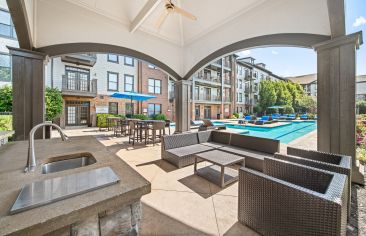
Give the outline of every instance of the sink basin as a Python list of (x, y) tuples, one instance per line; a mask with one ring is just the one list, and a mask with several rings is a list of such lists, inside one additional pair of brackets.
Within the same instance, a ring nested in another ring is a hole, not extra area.
[(61, 156), (52, 158), (46, 163), (45, 162), (42, 166), (42, 174), (46, 174), (51, 173), (72, 169), (78, 168), (90, 165), (96, 163), (96, 159), (89, 153), (77, 153), (79, 154), (74, 154), (65, 156)]

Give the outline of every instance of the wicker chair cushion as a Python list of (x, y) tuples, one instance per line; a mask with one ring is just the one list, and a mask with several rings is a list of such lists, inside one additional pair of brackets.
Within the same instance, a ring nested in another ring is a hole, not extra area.
[(218, 148), (229, 147), (229, 145), (221, 144), (223, 143), (209, 142), (205, 142), (203, 143), (199, 143), (206, 146), (209, 146), (213, 148)]
[(164, 146), (165, 150), (188, 146), (196, 144), (198, 144), (198, 140), (197, 133), (187, 133), (183, 134), (180, 134), (164, 136), (163, 138), (164, 140)]
[(264, 152), (272, 154), (279, 152), (280, 148), (280, 144), (279, 140), (275, 140), (271, 139), (257, 137), (238, 134), (232, 134), (231, 137), (231, 145), (247, 149), (256, 150), (254, 151)]
[(179, 157), (182, 157), (197, 153), (206, 151), (213, 150), (213, 148), (211, 147), (200, 144), (197, 144), (193, 145), (166, 150), (168, 151), (167, 152)]

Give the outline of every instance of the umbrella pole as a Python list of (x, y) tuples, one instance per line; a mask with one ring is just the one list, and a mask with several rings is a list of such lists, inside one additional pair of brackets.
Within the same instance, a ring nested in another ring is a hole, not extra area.
[(132, 96), (131, 98), (131, 105), (132, 113), (132, 117), (134, 114), (134, 109), (132, 100)]

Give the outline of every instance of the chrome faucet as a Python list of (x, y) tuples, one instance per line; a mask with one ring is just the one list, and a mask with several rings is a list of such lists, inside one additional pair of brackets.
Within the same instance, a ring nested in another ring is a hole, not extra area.
[(28, 155), (27, 164), (24, 171), (27, 172), (33, 172), (36, 166), (36, 161), (34, 143), (34, 135), (38, 128), (45, 126), (51, 126), (57, 129), (60, 134), (62, 140), (65, 141), (68, 139), (67, 135), (63, 133), (62, 129), (57, 125), (52, 123), (42, 123), (37, 125), (32, 128), (29, 134), (29, 142)]

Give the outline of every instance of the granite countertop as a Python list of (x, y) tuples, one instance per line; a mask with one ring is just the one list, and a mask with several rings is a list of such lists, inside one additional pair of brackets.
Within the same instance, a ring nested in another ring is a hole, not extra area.
[[(34, 172), (25, 174), (24, 169), (27, 159), (28, 141), (20, 141), (8, 143), (0, 148), (0, 234), (20, 234), (37, 235), (52, 231), (76, 222), (89, 215), (96, 214), (105, 210), (130, 203), (151, 191), (151, 184), (116, 155), (110, 152), (93, 137), (83, 136), (85, 137), (73, 137), (65, 142), (58, 138), (46, 140), (37, 140), (35, 143), (35, 149), (37, 166)], [(24, 185), (35, 181), (52, 178), (99, 168), (110, 166), (121, 180), (116, 184), (53, 203), (12, 215), (8, 213), (16, 199), (21, 189)], [(41, 174), (41, 165), (50, 160), (48, 158), (84, 152), (90, 152), (98, 162), (88, 166), (47, 174)]]

